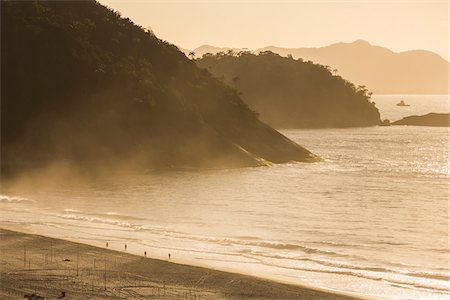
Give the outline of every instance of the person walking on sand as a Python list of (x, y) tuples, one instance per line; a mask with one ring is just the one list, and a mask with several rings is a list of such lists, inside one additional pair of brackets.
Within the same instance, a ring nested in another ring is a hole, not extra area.
[(127, 248), (127, 244), (124, 245), (124, 249), (126, 252)]
[(169, 261), (171, 257), (171, 255), (172, 254), (168, 253), (168, 257)]
[(109, 244), (110, 243), (106, 242), (106, 246), (108, 249)]
[(144, 253), (145, 258), (147, 253), (145, 250)]

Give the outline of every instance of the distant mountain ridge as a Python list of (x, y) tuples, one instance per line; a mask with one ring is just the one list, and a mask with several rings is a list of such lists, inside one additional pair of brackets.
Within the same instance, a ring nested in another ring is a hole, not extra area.
[[(365, 85), (371, 91), (378, 94), (447, 94), (449, 90), (449, 62), (433, 52), (424, 50), (414, 50), (396, 53), (384, 47), (372, 45), (368, 42), (363, 40), (358, 40), (351, 43), (336, 43), (325, 47), (313, 48), (286, 48), (270, 46), (250, 51), (254, 53), (269, 51), (285, 56), (291, 55), (296, 59), (300, 58), (306, 61), (310, 60), (317, 63), (329, 66), (344, 78), (358, 85)], [(242, 48), (216, 47), (205, 45), (193, 50), (198, 58), (207, 53), (226, 52), (231, 49), (236, 52), (247, 50)]]

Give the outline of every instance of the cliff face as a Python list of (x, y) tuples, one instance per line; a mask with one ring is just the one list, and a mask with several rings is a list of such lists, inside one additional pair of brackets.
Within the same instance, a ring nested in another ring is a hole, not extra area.
[(259, 112), (262, 120), (277, 128), (345, 127), (366, 126), (376, 125), (380, 123), (380, 116), (378, 110), (370, 100), (370, 92), (364, 87), (357, 87), (341, 77), (333, 74), (326, 66), (279, 56), (271, 52), (263, 52), (257, 55), (248, 52), (230, 53), (207, 54), (196, 61), (199, 66), (208, 70), (217, 77), (222, 79), (230, 85), (242, 93), (242, 97), (252, 108)]
[(185, 165), (205, 167), (255, 166), (270, 162), (306, 161), (314, 157), (309, 151), (291, 141), (260, 121), (255, 112), (249, 109), (237, 93), (199, 68), (174, 46), (156, 37), (94, 1), (1, 1), (1, 140), (1, 160), (3, 166), (18, 163), (38, 163), (65, 160), (76, 162), (120, 162), (147, 166), (178, 166)]

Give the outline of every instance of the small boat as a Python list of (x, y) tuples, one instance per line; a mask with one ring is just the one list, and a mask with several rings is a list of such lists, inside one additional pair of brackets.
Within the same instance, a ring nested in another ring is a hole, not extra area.
[(404, 100), (401, 100), (398, 104), (397, 102), (397, 106), (410, 106), (410, 105), (405, 103)]

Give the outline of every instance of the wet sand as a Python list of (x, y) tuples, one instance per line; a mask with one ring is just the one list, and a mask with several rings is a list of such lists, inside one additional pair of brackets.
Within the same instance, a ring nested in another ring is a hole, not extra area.
[(358, 299), (352, 297), (301, 286), (285, 284), (249, 276), (176, 263), (176, 260), (166, 261), (142, 257), (118, 251), (41, 236), (0, 229), (0, 299), (23, 299), (25, 295), (34, 293), (49, 299), (57, 299), (63, 291), (67, 299), (238, 299)]

